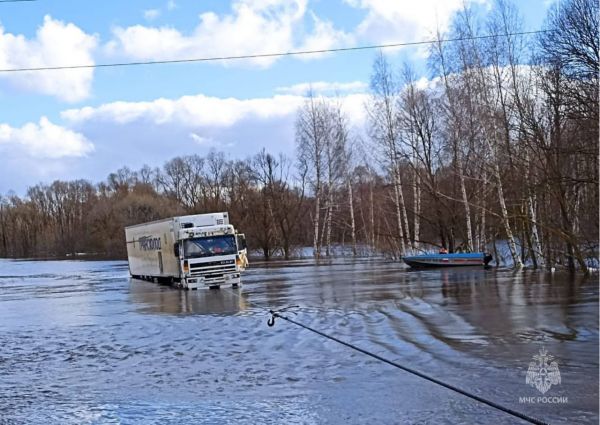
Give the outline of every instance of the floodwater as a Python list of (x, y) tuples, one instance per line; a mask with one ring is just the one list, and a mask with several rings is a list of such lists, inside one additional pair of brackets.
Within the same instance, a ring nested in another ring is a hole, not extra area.
[[(242, 289), (185, 291), (128, 278), (127, 262), (52, 261), (42, 262), (0, 260), (0, 423), (62, 424), (103, 423), (175, 424), (190, 423), (276, 424), (521, 423), (525, 422), (331, 341), (279, 318), (273, 327), (267, 327), (268, 310), (295, 306), (284, 313), (297, 321), (500, 404), (554, 424), (598, 423), (598, 277), (475, 269), (404, 270), (400, 264), (375, 260), (316, 265), (307, 261), (255, 266), (246, 272)], [(543, 393), (525, 382), (529, 365), (543, 347), (556, 360), (562, 381)]]

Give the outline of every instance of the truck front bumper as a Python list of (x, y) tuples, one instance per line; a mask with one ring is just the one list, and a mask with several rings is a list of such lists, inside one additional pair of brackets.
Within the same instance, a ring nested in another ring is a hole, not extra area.
[(240, 273), (232, 273), (217, 277), (189, 277), (182, 280), (182, 286), (187, 289), (196, 289), (204, 287), (210, 288), (217, 287), (217, 288), (223, 285), (230, 285), (233, 287), (239, 286), (241, 283)]

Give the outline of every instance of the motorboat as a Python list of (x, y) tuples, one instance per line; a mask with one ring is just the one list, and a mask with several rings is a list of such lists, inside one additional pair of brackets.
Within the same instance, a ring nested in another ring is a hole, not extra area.
[(487, 266), (492, 259), (491, 255), (480, 252), (478, 253), (451, 253), (429, 254), (424, 254), (412, 256), (407, 256), (403, 257), (403, 261), (412, 268), (431, 267), (447, 267), (470, 266)]

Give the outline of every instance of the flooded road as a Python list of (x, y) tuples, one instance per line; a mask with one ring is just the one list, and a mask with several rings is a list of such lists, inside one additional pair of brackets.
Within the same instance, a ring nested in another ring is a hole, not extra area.
[[(295, 320), (478, 395), (553, 424), (598, 423), (598, 277), (475, 269), (406, 271), (399, 264), (380, 261), (337, 262), (318, 266), (306, 261), (253, 267), (245, 274), (243, 288), (188, 292), (128, 278), (127, 262), (29, 262), (0, 260), (0, 424), (24, 423), (65, 424), (98, 423), (179, 424), (183, 423), (384, 424), (411, 423), (526, 423), (515, 418), (323, 338), (279, 318), (274, 327), (267, 327), (268, 310), (299, 305), (286, 314)], [(562, 380), (544, 393), (526, 383), (527, 369), (542, 348), (555, 358)]]

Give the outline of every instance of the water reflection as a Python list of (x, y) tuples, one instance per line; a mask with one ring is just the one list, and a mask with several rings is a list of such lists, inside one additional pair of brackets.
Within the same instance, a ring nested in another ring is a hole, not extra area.
[(246, 297), (239, 289), (229, 289), (215, 290), (203, 289), (195, 291), (187, 291), (136, 279), (130, 279), (129, 297), (131, 302), (138, 307), (139, 311), (144, 313), (210, 315), (234, 315), (244, 311), (248, 308)]

